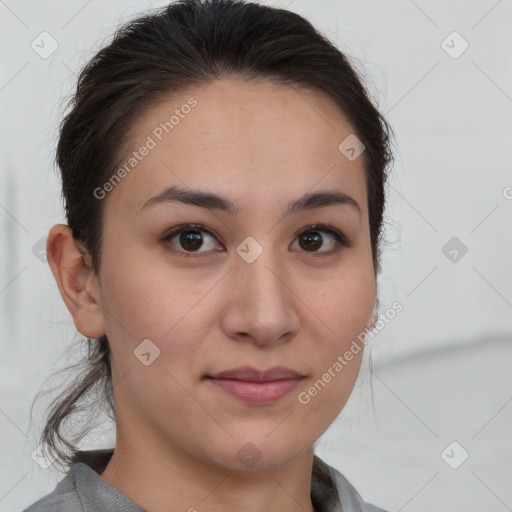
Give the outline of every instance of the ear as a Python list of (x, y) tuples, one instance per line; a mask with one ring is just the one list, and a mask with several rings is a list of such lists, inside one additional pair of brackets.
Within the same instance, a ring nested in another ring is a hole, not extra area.
[(366, 327), (370, 330), (374, 328), (378, 317), (378, 313), (379, 301), (378, 297), (376, 297), (374, 303), (373, 308)]
[(67, 225), (57, 224), (51, 228), (48, 237), (46, 249), (46, 256), (62, 297), (73, 318), (74, 323), (77, 329), (82, 335), (93, 338), (97, 338), (105, 334), (105, 330), (103, 316), (98, 289), (98, 282), (97, 277), (90, 267), (90, 257), (84, 248), (85, 259), (78, 247), (79, 243), (73, 238), (71, 229)]

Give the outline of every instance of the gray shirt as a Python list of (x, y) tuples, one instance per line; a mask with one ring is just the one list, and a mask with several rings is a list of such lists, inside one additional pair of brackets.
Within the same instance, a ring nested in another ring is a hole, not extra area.
[[(147, 512), (143, 508), (131, 500), (125, 495), (102, 479), (100, 475), (113, 453), (113, 449), (103, 450), (82, 451), (75, 457), (75, 461), (64, 478), (57, 484), (53, 491), (40, 499), (27, 508), (22, 512), (96, 512), (100, 511), (119, 512)], [(387, 512), (364, 502), (356, 490), (340, 472), (323, 462), (319, 457), (314, 456), (314, 469), (311, 482), (311, 498), (316, 512)]]

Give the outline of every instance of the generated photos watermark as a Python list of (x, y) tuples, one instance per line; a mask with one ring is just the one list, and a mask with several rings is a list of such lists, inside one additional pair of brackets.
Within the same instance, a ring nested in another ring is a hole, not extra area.
[(192, 97), (178, 109), (175, 109), (174, 114), (166, 121), (159, 124), (146, 139), (145, 143), (137, 150), (132, 152), (132, 154), (114, 174), (100, 187), (94, 189), (93, 194), (96, 199), (101, 200), (110, 192), (151, 152), (163, 139), (165, 135), (170, 133), (192, 110), (198, 103), (196, 99)]
[(318, 395), (327, 385), (330, 382), (353, 360), (354, 356), (360, 353), (363, 348), (368, 342), (368, 337), (373, 338), (379, 334), (391, 320), (395, 318), (398, 313), (402, 311), (403, 306), (399, 301), (395, 301), (385, 312), (380, 314), (378, 319), (372, 329), (365, 328), (352, 342), (350, 348), (336, 358), (332, 365), (325, 371), (319, 379), (306, 390), (299, 393), (297, 398), (300, 404), (306, 405), (310, 403), (311, 399)]

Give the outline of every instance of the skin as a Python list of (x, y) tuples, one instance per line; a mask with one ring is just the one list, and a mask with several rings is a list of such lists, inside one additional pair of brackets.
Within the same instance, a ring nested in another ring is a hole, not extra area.
[[(370, 240), (363, 157), (350, 162), (338, 149), (338, 144), (354, 131), (341, 111), (326, 95), (268, 81), (249, 83), (236, 78), (227, 78), (168, 97), (152, 106), (132, 125), (127, 156), (142, 145), (155, 128), (193, 95), (199, 104), (106, 196), (101, 268), (96, 275), (89, 268), (90, 261), (81, 257), (68, 227), (60, 223), (49, 231), (47, 257), (64, 300), (79, 332), (88, 337), (108, 336), (112, 353), (112, 367), (117, 417), (116, 451), (101, 477), (150, 512), (185, 510), (311, 511), (310, 486), (314, 443), (342, 410), (354, 386), (360, 366), (362, 351), (306, 405), (299, 403), (298, 394), (312, 386), (375, 320), (376, 282)], [(202, 378), (207, 374), (245, 365), (264, 369), (278, 364), (300, 371), (306, 376), (295, 390), (272, 404), (251, 404), (232, 397)], [(186, 204), (170, 203), (142, 208), (146, 201), (172, 185), (214, 192), (239, 204), (238, 215)], [(286, 204), (306, 193), (320, 190), (341, 191), (355, 199), (361, 212), (347, 205), (332, 205), (282, 216)], [(218, 240), (204, 232), (199, 253), (180, 243), (178, 234), (168, 242), (159, 241), (170, 228), (186, 223), (202, 223), (219, 234)], [(321, 242), (310, 252), (298, 235), (313, 223), (324, 223), (341, 231), (353, 242), (350, 248), (341, 247), (329, 233), (321, 232)], [(252, 263), (247, 263), (235, 250), (248, 235), (254, 238), (264, 250)], [(151, 339), (161, 354), (147, 367), (133, 353), (143, 339)], [(253, 468), (246, 467), (236, 455), (248, 441), (257, 447), (262, 457)], [(325, 254), (336, 245), (340, 250), (329, 255)]]

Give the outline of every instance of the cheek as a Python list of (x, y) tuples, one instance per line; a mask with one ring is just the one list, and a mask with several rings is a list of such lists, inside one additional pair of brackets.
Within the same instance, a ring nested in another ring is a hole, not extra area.
[(330, 356), (335, 352), (343, 349), (367, 327), (376, 295), (376, 285), (373, 270), (370, 266), (355, 266), (341, 271), (315, 283), (310, 283), (304, 293), (304, 302), (315, 314), (320, 329), (325, 332), (323, 353)]
[(316, 360), (314, 376), (302, 390), (302, 395), (297, 397), (300, 405), (309, 409), (313, 417), (316, 413), (320, 417), (333, 420), (344, 406), (352, 391), (360, 369), (362, 357), (365, 349), (363, 336), (368, 325), (375, 298), (376, 288), (373, 269), (360, 267), (353, 267), (350, 272), (339, 274), (327, 284), (318, 287), (319, 294), (310, 293), (309, 307), (318, 315), (318, 332), (326, 335), (319, 335), (314, 346), (315, 353), (310, 356)]
[[(106, 258), (101, 283), (107, 333), (120, 374), (130, 372), (136, 386), (151, 386), (156, 383), (164, 394), (170, 391), (161, 389), (164, 381), (177, 392), (179, 388), (171, 376), (184, 383), (190, 379), (203, 350), (203, 343), (208, 337), (208, 332), (216, 312), (211, 308), (208, 295), (218, 279), (217, 275), (196, 274), (170, 269), (163, 257), (157, 262), (128, 249), (124, 251), (122, 258)], [(152, 342), (145, 342), (151, 353), (159, 354), (149, 366), (144, 366), (136, 356), (144, 339)], [(109, 265), (112, 260), (119, 263)]]
[(319, 337), (310, 358), (315, 360), (315, 372), (299, 391), (297, 395), (297, 407), (302, 410), (303, 430), (311, 433), (312, 442), (322, 434), (325, 428), (333, 422), (347, 402), (352, 392), (360, 370), (365, 346), (361, 335), (365, 330), (373, 303), (374, 295), (371, 283), (366, 287), (358, 287), (352, 290), (347, 284), (334, 295), (326, 294), (323, 298), (322, 320), (329, 328), (323, 327), (321, 332), (328, 332), (327, 336)]
[(186, 390), (197, 351), (201, 345), (190, 341), (205, 339), (205, 334), (200, 331), (202, 324), (189, 321), (201, 308), (197, 294), (206, 293), (208, 288), (206, 284), (191, 285), (182, 273), (176, 272), (171, 274), (147, 259), (134, 257), (127, 251), (117, 265), (105, 264), (101, 292), (104, 305), (107, 334), (112, 349), (115, 378), (121, 382), (119, 394), (120, 400), (138, 408), (141, 417), (153, 418), (156, 411), (163, 411), (170, 407), (179, 409), (181, 415), (190, 415), (195, 411), (194, 404)]
[(134, 339), (144, 338), (153, 336), (160, 341), (167, 333), (171, 334), (179, 325), (180, 320), (193, 310), (200, 297), (208, 292), (209, 282), (199, 278), (190, 279), (190, 275), (177, 269), (172, 272), (162, 256), (157, 262), (150, 254), (127, 249), (121, 257), (116, 257), (112, 251), (112, 258), (105, 258), (105, 264), (101, 281), (101, 296), (105, 308), (116, 315), (114, 323), (110, 322), (113, 330), (126, 329)]

